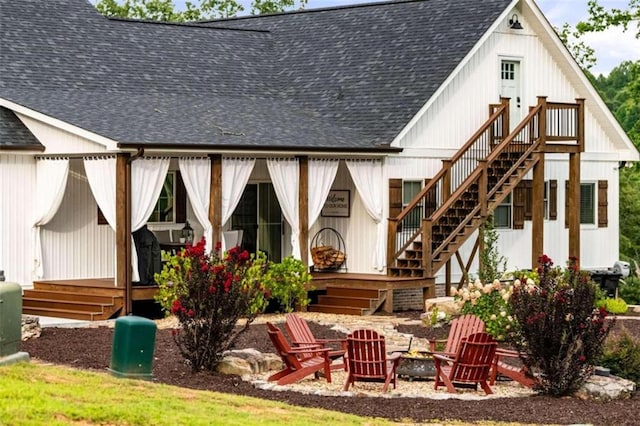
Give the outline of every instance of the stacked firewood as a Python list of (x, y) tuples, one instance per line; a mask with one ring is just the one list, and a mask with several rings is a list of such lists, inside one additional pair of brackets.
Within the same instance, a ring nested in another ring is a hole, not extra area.
[(326, 269), (337, 269), (343, 264), (346, 258), (345, 253), (330, 246), (319, 246), (311, 248), (312, 259), (314, 264), (314, 268), (319, 270)]

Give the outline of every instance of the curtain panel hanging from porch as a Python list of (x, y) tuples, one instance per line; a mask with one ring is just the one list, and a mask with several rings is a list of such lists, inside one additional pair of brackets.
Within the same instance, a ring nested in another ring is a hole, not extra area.
[(204, 229), (203, 233), (206, 243), (205, 249), (208, 254), (212, 250), (212, 225), (209, 219), (210, 193), (211, 181), (211, 162), (209, 158), (201, 158), (179, 158), (179, 166), (191, 206), (197, 219)]
[(275, 192), (284, 216), (291, 227), (291, 237), (292, 255), (296, 260), (301, 258), (300, 252), (299, 237), (300, 230), (299, 221), (299, 162), (297, 158), (269, 158), (267, 161), (267, 166), (274, 188)]
[[(308, 166), (308, 199), (308, 225), (310, 230), (320, 214), (329, 192), (336, 176), (339, 164), (339, 160), (335, 159), (320, 159), (310, 158)], [(309, 265), (313, 265), (313, 261), (309, 251)]]
[[(160, 195), (164, 181), (168, 171), (170, 163), (170, 158), (165, 158), (143, 157), (132, 162), (131, 169), (131, 232), (133, 233), (145, 225)], [(138, 258), (132, 234), (131, 238), (132, 268), (132, 281), (136, 282), (140, 280), (138, 269)]]
[(346, 160), (346, 164), (362, 201), (366, 210), (376, 224), (377, 229), (376, 244), (373, 254), (373, 267), (381, 271), (385, 268), (385, 237), (386, 239), (385, 224), (383, 221), (383, 173), (382, 162), (379, 160)]
[[(237, 158), (223, 157), (222, 162), (222, 175), (221, 179), (222, 193), (221, 221), (223, 226), (230, 219), (232, 214), (239, 202), (255, 165), (255, 158)], [(222, 252), (226, 250), (224, 238), (222, 238)]]
[(33, 234), (33, 244), (34, 256), (33, 274), (35, 278), (42, 278), (44, 274), (42, 259), (41, 228), (52, 220), (58, 210), (63, 198), (65, 192), (69, 168), (69, 158), (38, 158), (36, 162), (36, 181), (35, 202), (36, 210), (34, 215)]

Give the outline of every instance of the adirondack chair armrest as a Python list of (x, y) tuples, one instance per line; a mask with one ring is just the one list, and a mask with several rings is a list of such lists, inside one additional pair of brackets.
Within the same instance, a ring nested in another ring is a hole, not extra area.
[(523, 354), (519, 352), (518, 351), (509, 349), (501, 348), (497, 348), (495, 354), (496, 358), (505, 357), (519, 358)]
[(435, 359), (433, 360), (443, 361), (451, 363), (454, 362), (454, 358), (453, 358), (447, 354), (443, 353), (433, 353), (432, 356)]
[(437, 352), (437, 345), (446, 345), (447, 341), (447, 339), (434, 339), (428, 341), (429, 343), (429, 351), (432, 352)]
[(398, 364), (401, 358), (402, 354), (403, 353), (397, 352), (393, 352), (387, 356), (387, 361), (396, 364)]
[(290, 349), (289, 353), (294, 354), (317, 354), (323, 357), (328, 357), (330, 349), (328, 348), (320, 348), (316, 346), (311, 346), (307, 347), (296, 347)]

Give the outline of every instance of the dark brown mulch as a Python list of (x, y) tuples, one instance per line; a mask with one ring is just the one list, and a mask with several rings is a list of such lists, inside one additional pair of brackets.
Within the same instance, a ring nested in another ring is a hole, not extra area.
[[(415, 422), (426, 422), (433, 419), (475, 422), (483, 420), (544, 424), (636, 425), (640, 423), (640, 395), (637, 391), (631, 399), (605, 402), (572, 398), (555, 398), (542, 396), (494, 399), (483, 401), (437, 400), (418, 398), (333, 397), (309, 395), (293, 392), (277, 392), (260, 390), (234, 376), (204, 373), (193, 374), (184, 362), (176, 348), (169, 330), (163, 329), (157, 331), (153, 371), (154, 381), (182, 387), (230, 393), (280, 401), (304, 407), (314, 407), (366, 416), (387, 418), (393, 420), (410, 419)], [(40, 338), (22, 342), (22, 350), (28, 352), (32, 358), (52, 363), (68, 365), (77, 368), (105, 371), (110, 363), (113, 329), (105, 327), (92, 328), (44, 328)], [(253, 324), (237, 343), (236, 348), (254, 348), (262, 352), (274, 352), (263, 324)], [(446, 337), (446, 329), (433, 330), (417, 326), (399, 326), (399, 331), (427, 338)], [(616, 330), (625, 327), (631, 334), (640, 339), (640, 320), (618, 320)], [(311, 323), (313, 332), (320, 338), (340, 337), (338, 333), (316, 323)], [(399, 315), (417, 316), (417, 312)]]

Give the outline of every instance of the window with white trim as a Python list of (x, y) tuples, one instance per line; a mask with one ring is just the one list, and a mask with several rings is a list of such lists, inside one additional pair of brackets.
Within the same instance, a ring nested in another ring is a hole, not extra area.
[(512, 224), (512, 197), (510, 193), (502, 202), (499, 206), (496, 207), (493, 213), (494, 228), (511, 228)]

